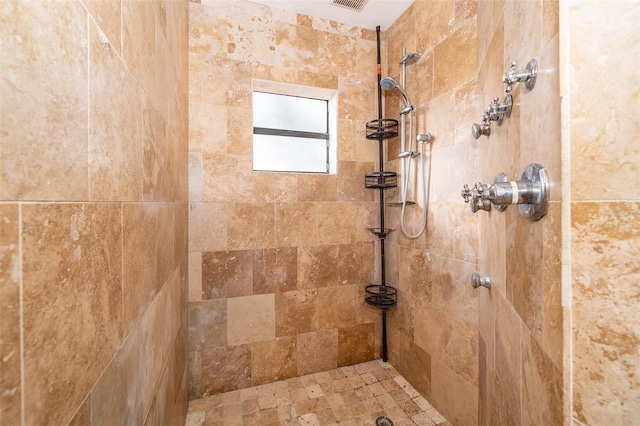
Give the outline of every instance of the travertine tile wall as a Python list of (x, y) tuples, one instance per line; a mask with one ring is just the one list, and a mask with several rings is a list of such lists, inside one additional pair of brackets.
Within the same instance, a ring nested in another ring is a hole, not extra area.
[[(377, 143), (364, 138), (365, 122), (377, 117), (375, 100), (376, 84), (375, 32), (245, 2), (190, 2), (189, 213), (189, 312), (190, 398), (194, 398), (362, 362), (379, 357), (379, 313), (363, 308), (364, 286), (377, 278), (374, 237), (365, 227), (378, 225), (376, 192), (364, 188), (364, 174), (377, 169)], [(338, 90), (339, 133), (337, 175), (319, 175), (253, 172), (251, 152), (252, 127), (251, 94), (254, 79)]]
[(564, 200), (572, 218), (566, 224), (569, 234), (567, 262), (571, 271), (565, 286), (571, 296), (565, 304), (572, 314), (566, 340), (571, 340), (572, 355), (564, 366), (572, 369), (571, 388), (566, 389), (573, 399), (569, 408), (574, 424), (587, 425), (614, 424), (635, 424), (640, 414), (640, 318), (638, 314), (640, 303), (638, 260), (640, 256), (640, 123), (640, 76), (636, 67), (640, 60), (638, 23), (640, 19), (640, 2), (589, 2), (567, 1), (562, 3), (563, 64), (563, 127), (568, 129), (565, 138), (570, 184), (564, 186), (571, 192), (570, 200)]
[(478, 9), (480, 105), (485, 108), (495, 96), (503, 100), (505, 95), (502, 77), (513, 61), (518, 61), (522, 69), (530, 59), (536, 58), (540, 66), (535, 87), (531, 92), (519, 83), (512, 93), (514, 104), (511, 116), (500, 128), (493, 122), (491, 136), (479, 139), (480, 162), (479, 177), (481, 182), (492, 182), (496, 173), (502, 171), (512, 179), (529, 163), (537, 162), (547, 166), (550, 179), (550, 202), (546, 216), (536, 222), (525, 220), (512, 205), (504, 212), (478, 213), (480, 222), (480, 270), (492, 277), (492, 290), (480, 292), (480, 389), (479, 421), (484, 425), (507, 423), (526, 424), (563, 424), (563, 325), (561, 287), (562, 216), (561, 143), (558, 34), (558, 2), (508, 2), (479, 2)]
[[(420, 54), (421, 60), (407, 67), (406, 90), (416, 109), (416, 133), (430, 132), (433, 138), (426, 155), (430, 162), (427, 230), (423, 235), (413, 240), (404, 236), (400, 229), (400, 208), (387, 207), (388, 225), (397, 230), (388, 237), (388, 281), (399, 289), (398, 306), (390, 313), (389, 342), (389, 362), (453, 424), (460, 425), (478, 424), (478, 292), (469, 285), (469, 275), (478, 268), (478, 215), (472, 215), (459, 194), (463, 184), (478, 180), (478, 154), (480, 143), (473, 139), (469, 130), (471, 123), (478, 119), (480, 99), (478, 85), (478, 22), (475, 1), (417, 1), (386, 31), (388, 73), (400, 83), (402, 49)], [(419, 228), (422, 218), (421, 196), (411, 188), (408, 199), (419, 203), (407, 209), (406, 221), (409, 231), (414, 232)], [(385, 93), (386, 115), (391, 118), (398, 118), (399, 96), (395, 93)], [(400, 137), (390, 141), (388, 153), (390, 168), (399, 170)], [(399, 194), (389, 193), (389, 200), (398, 201)]]
[(1, 83), (0, 170), (0, 425), (68, 424), (179, 424), (186, 414), (187, 396), (187, 195), (188, 161), (187, 140), (188, 10), (186, 2), (172, 1), (13, 1), (0, 3)]

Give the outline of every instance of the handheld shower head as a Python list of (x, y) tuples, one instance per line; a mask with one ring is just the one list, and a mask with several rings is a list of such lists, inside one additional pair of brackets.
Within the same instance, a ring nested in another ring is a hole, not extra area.
[(385, 77), (380, 80), (380, 87), (385, 90), (397, 90), (401, 95), (405, 103), (405, 109), (412, 106), (404, 89), (396, 83), (396, 81), (391, 77)]
[(396, 89), (397, 85), (396, 81), (391, 77), (385, 77), (380, 80), (380, 85), (382, 89), (387, 90), (392, 90)]

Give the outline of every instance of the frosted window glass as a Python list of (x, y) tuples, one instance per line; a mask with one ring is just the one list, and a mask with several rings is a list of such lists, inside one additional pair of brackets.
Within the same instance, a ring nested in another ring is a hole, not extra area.
[(328, 102), (323, 100), (259, 92), (253, 92), (253, 126), (263, 128), (289, 130), (324, 133), (328, 132), (327, 123)]
[(263, 171), (277, 171), (306, 172), (327, 173), (327, 139), (301, 138), (254, 134), (253, 139), (253, 169)]

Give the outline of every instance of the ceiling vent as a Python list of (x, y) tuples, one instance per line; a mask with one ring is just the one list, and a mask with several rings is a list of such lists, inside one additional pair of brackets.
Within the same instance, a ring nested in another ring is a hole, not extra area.
[(346, 8), (354, 11), (361, 12), (364, 7), (369, 0), (332, 0), (330, 4)]

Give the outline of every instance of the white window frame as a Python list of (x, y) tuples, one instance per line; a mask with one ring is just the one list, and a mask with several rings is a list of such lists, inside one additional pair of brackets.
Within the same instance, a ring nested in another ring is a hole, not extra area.
[[(337, 136), (338, 96), (337, 90), (305, 86), (257, 79), (253, 81), (253, 91), (309, 98), (327, 101), (328, 110), (328, 114), (327, 118), (328, 122), (328, 168), (327, 172), (311, 172), (289, 171), (282, 170), (274, 171), (266, 171), (274, 173), (294, 173), (317, 174), (337, 174)], [(264, 172), (264, 170), (253, 170), (257, 172)]]

